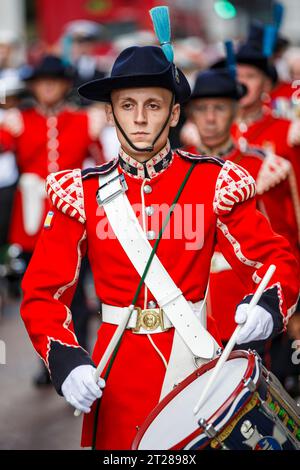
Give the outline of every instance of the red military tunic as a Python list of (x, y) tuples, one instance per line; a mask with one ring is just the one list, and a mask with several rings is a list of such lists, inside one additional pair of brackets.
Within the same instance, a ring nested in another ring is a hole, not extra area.
[[(287, 160), (272, 154), (266, 155), (262, 149), (249, 147), (246, 152), (243, 152), (233, 145), (226, 153), (222, 153), (222, 157), (225, 161), (229, 160), (245, 168), (255, 179), (257, 186), (257, 207), (269, 220), (274, 231), (288, 239), (295, 256), (299, 261), (299, 239), (300, 235), (299, 218), (299, 201), (297, 196), (293, 198), (289, 177), (291, 172), (291, 165)], [(232, 334), (236, 325), (234, 321), (234, 315), (240, 299), (247, 295), (247, 291), (240, 279), (217, 248), (213, 256), (209, 288), (209, 310), (217, 322), (222, 340), (227, 341)], [(189, 147), (190, 152), (196, 150)], [(222, 290), (222, 297), (218, 294)], [(224, 316), (224, 307), (227, 311)]]
[[(294, 255), (299, 258), (300, 230), (300, 203), (298, 194), (294, 189), (293, 169), (287, 160), (271, 153), (267, 153), (262, 149), (257, 147), (249, 146), (244, 152), (235, 145), (231, 145), (227, 152), (217, 155), (226, 161), (228, 160), (243, 167), (252, 175), (256, 182), (257, 186), (257, 196), (258, 208), (269, 220), (274, 231), (279, 234), (287, 238), (293, 250)], [(187, 151), (197, 153), (196, 147), (186, 147)]]
[[(243, 150), (248, 145), (261, 147), (285, 158), (292, 163), (295, 173), (297, 189), (300, 194), (300, 129), (298, 130), (298, 123), (292, 123), (288, 120), (275, 117), (269, 109), (264, 107), (262, 117), (249, 124), (242, 122), (237, 122), (232, 125), (232, 136)], [(299, 133), (299, 138), (297, 137)]]
[(46, 214), (49, 207), (44, 188), (46, 176), (50, 173), (69, 168), (82, 168), (85, 158), (90, 157), (97, 163), (103, 162), (99, 137), (99, 133), (103, 123), (101, 113), (93, 109), (87, 112), (83, 111), (77, 111), (69, 106), (63, 106), (55, 112), (47, 114), (37, 107), (20, 111), (15, 109), (8, 111), (5, 118), (0, 131), (0, 147), (13, 149), (16, 155), (19, 170), (21, 175), (13, 209), (11, 226), (9, 239), (11, 243), (18, 243), (26, 251), (33, 251)]
[(289, 99), (291, 99), (293, 95), (297, 88), (292, 86), (292, 83), (283, 81), (281, 81), (271, 90), (270, 95), (271, 99), (275, 99), (279, 97), (283, 97)]
[[(155, 219), (161, 204), (170, 206), (193, 160), (197, 163), (181, 195), (170, 223), (170, 236), (160, 240), (157, 255), (187, 300), (194, 302), (204, 298), (209, 275), (211, 259), (216, 242), (245, 284), (248, 293), (252, 294), (271, 262), (278, 266), (274, 277), (264, 293), (261, 302), (272, 313), (276, 332), (283, 328), (288, 316), (293, 312), (299, 291), (297, 262), (290, 252), (287, 241), (273, 232), (268, 222), (255, 208), (255, 187), (253, 179), (246, 171), (230, 162), (224, 164), (220, 159), (175, 153), (165, 149), (143, 165), (125, 155), (106, 164), (82, 173), (78, 169), (48, 176), (48, 193), (54, 205), (52, 220), (42, 232), (22, 285), (24, 293), (21, 314), (34, 346), (49, 368), (55, 386), (59, 393), (63, 382), (71, 370), (78, 365), (90, 363), (87, 353), (80, 348), (74, 335), (69, 306), (76, 286), (81, 258), (87, 252), (93, 273), (97, 295), (106, 304), (122, 307), (130, 305), (139, 282), (139, 276), (118, 241), (112, 236), (104, 235), (112, 232), (103, 209), (98, 208), (95, 195), (99, 185), (97, 176), (117, 167), (119, 172), (124, 174), (128, 187), (126, 194), (137, 215), (146, 212), (146, 231), (153, 230), (157, 234), (162, 222)], [(146, 335), (137, 335), (127, 329), (105, 387), (98, 418), (97, 449), (129, 449), (139, 426), (158, 402), (165, 371), (163, 362)], [(94, 364), (98, 363), (116, 328), (113, 324), (103, 323), (100, 327), (93, 355)], [(166, 332), (152, 335), (154, 342), (168, 361), (174, 333), (171, 329)], [(95, 406), (84, 419), (82, 446), (91, 446)], [(142, 289), (136, 305), (145, 308), (145, 293)], [(218, 338), (213, 320), (208, 318), (208, 329)], [(201, 238), (191, 237), (195, 226)], [(156, 301), (148, 291), (148, 300)], [(178, 237), (178, 229), (182, 229), (182, 235)], [(155, 211), (146, 211), (151, 206)]]

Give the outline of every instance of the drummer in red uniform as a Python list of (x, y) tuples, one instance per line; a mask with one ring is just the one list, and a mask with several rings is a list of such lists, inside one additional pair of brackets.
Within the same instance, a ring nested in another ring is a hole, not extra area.
[[(203, 303), (209, 275), (211, 257), (217, 242), (222, 252), (244, 282), (247, 295), (237, 308), (236, 322), (245, 322), (238, 340), (265, 339), (281, 331), (294, 310), (299, 291), (298, 266), (286, 240), (274, 233), (265, 217), (256, 211), (254, 179), (241, 166), (214, 157), (171, 151), (168, 139), (169, 129), (177, 125), (181, 104), (190, 98), (190, 88), (184, 75), (164, 53), (165, 47), (146, 46), (126, 48), (117, 58), (109, 77), (83, 85), (79, 92), (86, 98), (107, 103), (107, 115), (110, 122), (115, 124), (121, 146), (119, 154), (114, 160), (82, 172), (78, 169), (51, 174), (47, 180), (48, 194), (53, 204), (23, 282), (24, 297), (21, 309), (21, 314), (34, 346), (49, 368), (56, 390), (72, 405), (85, 413), (82, 446), (91, 446), (94, 432), (94, 446), (98, 449), (128, 449), (144, 420), (161, 398), (188, 374), (194, 350), (204, 362), (216, 354), (218, 334), (212, 319), (203, 317)], [(80, 347), (74, 334), (69, 306), (76, 285), (81, 258), (86, 252), (89, 258), (94, 276), (97, 294), (103, 303), (103, 318), (92, 358)], [(175, 200), (174, 213), (161, 239), (142, 288), (139, 292), (132, 315), (104, 388), (103, 378), (96, 384), (94, 378), (95, 369), (115, 331), (133, 301), (149, 253), (156, 240), (166, 216), (158, 217), (159, 212), (171, 207)], [(247, 306), (259, 282), (272, 262), (278, 267), (251, 318), (246, 319)], [(99, 410), (95, 401), (103, 393)], [(206, 324), (211, 336), (201, 326)], [(200, 327), (189, 329), (196, 322)]]
[[(186, 150), (194, 153), (214, 155), (242, 166), (251, 174), (256, 181), (257, 189), (257, 205), (259, 210), (267, 216), (274, 230), (288, 239), (295, 256), (299, 258), (299, 238), (300, 230), (298, 226), (299, 218), (299, 203), (297, 195), (294, 202), (289, 179), (291, 172), (291, 164), (286, 160), (262, 149), (249, 146), (242, 151), (231, 137), (230, 131), (238, 110), (238, 103), (247, 92), (246, 87), (237, 81), (227, 68), (213, 68), (198, 74), (187, 110), (189, 118), (195, 125), (199, 134), (200, 147), (186, 147)], [(217, 321), (223, 341), (228, 341), (234, 329), (234, 315), (236, 306), (240, 299), (246, 294), (245, 289), (238, 276), (233, 270), (220, 251), (216, 250), (212, 259), (209, 294), (210, 310)], [(226, 306), (226, 315), (224, 315), (224, 306)], [(222, 296), (218, 295), (222, 290)]]

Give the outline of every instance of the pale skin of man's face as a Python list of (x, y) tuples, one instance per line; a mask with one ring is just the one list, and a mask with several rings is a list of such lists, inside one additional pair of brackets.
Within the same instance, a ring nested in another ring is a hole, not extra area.
[(229, 139), (231, 126), (236, 114), (236, 103), (233, 99), (227, 98), (201, 98), (197, 99), (193, 99), (188, 107), (191, 120), (193, 121), (197, 128), (203, 145), (209, 148), (215, 148), (223, 144)]
[[(132, 143), (139, 148), (144, 148), (150, 146), (163, 127), (168, 115), (172, 98), (172, 92), (166, 89), (157, 87), (147, 87), (143, 88), (131, 88), (116, 90), (112, 92), (111, 97), (112, 103), (116, 117), (120, 125)], [(117, 136), (124, 151), (137, 160), (141, 162), (147, 160), (156, 154), (163, 148), (167, 141), (170, 127), (175, 127), (178, 122), (180, 114), (180, 104), (173, 105), (171, 115), (168, 124), (155, 144), (153, 152), (140, 152), (136, 151), (129, 145), (124, 137), (115, 124), (111, 105), (107, 104), (105, 108), (108, 122), (116, 127)]]
[(296, 58), (298, 59), (295, 58), (292, 65), (291, 64), (290, 70), (291, 80), (300, 80), (300, 57)]
[(269, 86), (267, 78), (264, 73), (257, 68), (250, 65), (244, 64), (238, 64), (237, 69), (237, 80), (247, 86), (247, 94), (240, 100), (240, 104), (241, 108), (245, 108), (252, 107), (261, 103), (262, 96), (263, 92), (267, 92), (269, 90)]

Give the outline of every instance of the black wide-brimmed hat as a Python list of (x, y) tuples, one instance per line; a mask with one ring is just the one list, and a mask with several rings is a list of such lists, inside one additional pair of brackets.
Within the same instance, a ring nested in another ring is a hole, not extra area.
[(219, 68), (217, 67), (209, 69), (198, 74), (192, 91), (191, 99), (204, 98), (215, 98), (222, 97), (238, 100), (242, 98), (247, 92), (246, 86), (236, 80), (231, 74), (227, 68)]
[[(250, 25), (248, 37), (246, 42), (242, 43), (238, 49), (236, 55), (236, 62), (240, 64), (252, 65), (260, 70), (276, 84), (277, 78), (277, 73), (275, 68), (273, 64), (271, 63), (269, 58), (272, 53), (270, 46), (268, 52), (264, 51), (264, 44), (265, 26), (261, 22), (257, 21), (253, 21)], [(274, 47), (276, 42), (276, 38), (273, 46)]]
[(189, 99), (191, 92), (189, 84), (183, 73), (177, 68), (173, 62), (169, 62), (161, 48), (156, 46), (144, 46), (142, 47), (134, 46), (126, 49), (118, 56), (113, 66), (110, 76), (105, 78), (92, 81), (85, 84), (79, 87), (78, 91), (81, 96), (87, 99), (96, 101), (107, 102), (111, 102), (111, 92), (118, 89), (142, 87), (160, 87), (165, 88), (174, 93), (176, 102), (183, 103)]
[(236, 60), (238, 64), (243, 64), (250, 65), (260, 70), (268, 77), (274, 80), (274, 67), (269, 61), (269, 59), (262, 54), (259, 46), (256, 46), (249, 43), (246, 43), (241, 45), (237, 52), (236, 56)]
[(22, 77), (23, 80), (28, 81), (43, 77), (62, 78), (68, 80), (73, 80), (74, 76), (74, 69), (70, 65), (66, 65), (60, 57), (53, 55), (45, 55), (42, 59), (35, 67), (27, 67), (23, 70)]

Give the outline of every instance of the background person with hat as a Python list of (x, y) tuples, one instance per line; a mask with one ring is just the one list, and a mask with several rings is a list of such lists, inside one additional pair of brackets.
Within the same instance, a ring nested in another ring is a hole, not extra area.
[[(247, 92), (247, 88), (236, 80), (234, 65), (228, 59), (228, 67), (224, 68), (214, 67), (198, 74), (187, 109), (189, 118), (195, 125), (199, 134), (201, 146), (197, 148), (190, 146), (185, 149), (194, 153), (215, 155), (225, 160), (238, 164), (247, 170), (255, 179), (257, 187), (257, 206), (268, 218), (274, 231), (287, 238), (291, 245), (295, 256), (299, 257), (297, 214), (298, 206), (294, 207), (289, 178), (291, 171), (291, 166), (288, 161), (274, 154), (267, 154), (261, 149), (249, 146), (243, 150), (238, 147), (231, 137), (231, 127), (236, 117), (239, 102)], [(239, 299), (245, 297), (245, 288), (238, 276), (233, 270), (218, 248), (212, 259), (211, 272), (209, 288), (209, 307), (213, 317), (217, 320), (222, 340), (227, 342), (235, 329), (234, 315)]]
[[(175, 200), (182, 212), (187, 204), (196, 210), (197, 205), (204, 205), (204, 219), (198, 220), (198, 230), (204, 229), (204, 242), (186, 247), (191, 241), (189, 233), (176, 237), (176, 224), (170, 221), (170, 236), (160, 239), (157, 256), (165, 268), (163, 278), (170, 276), (179, 289), (171, 305), (178, 305), (176, 298), (189, 300), (184, 316), (191, 314), (193, 321), (205, 294), (216, 237), (222, 250), (247, 285), (249, 295), (237, 309), (236, 321), (245, 323), (242, 332), (249, 338), (265, 338), (275, 334), (283, 328), (283, 318), (296, 302), (299, 289), (296, 279), (298, 268), (285, 240), (273, 232), (265, 218), (255, 210), (255, 186), (253, 178), (239, 166), (211, 157), (171, 151), (168, 139), (169, 129), (178, 123), (181, 104), (188, 100), (191, 92), (186, 78), (173, 62), (172, 49), (168, 38), (163, 41), (163, 49), (155, 46), (131, 47), (123, 51), (115, 61), (110, 77), (88, 83), (79, 89), (85, 98), (107, 102), (107, 118), (115, 123), (121, 145), (119, 156), (108, 163), (82, 172), (78, 169), (51, 174), (47, 180), (48, 193), (53, 205), (50, 216), (38, 242), (31, 262), (23, 281), (24, 298), (21, 308), (22, 317), (35, 347), (49, 368), (56, 390), (78, 409), (85, 412), (82, 445), (102, 449), (129, 449), (139, 427), (163, 395), (182, 379), (177, 374), (166, 384), (171, 365), (176, 366), (181, 359), (172, 346), (182, 342), (164, 313), (157, 307), (170, 308), (170, 298), (159, 301), (147, 286), (149, 278), (141, 285), (139, 271), (134, 267), (132, 254), (136, 247), (123, 233), (137, 227), (144, 232), (143, 239), (153, 247), (162, 223), (154, 221), (161, 204), (170, 208)], [(69, 307), (76, 284), (81, 258), (86, 252), (89, 256), (97, 294), (103, 303), (103, 322), (99, 330), (92, 360), (79, 345), (74, 334)], [(106, 383), (101, 379), (95, 384), (94, 364), (98, 363), (125, 313), (138, 311), (127, 307), (132, 304), (139, 309), (142, 320), (151, 314), (164, 320), (154, 329), (146, 324), (136, 333), (137, 321), (133, 315), (125, 331)], [(275, 275), (262, 298), (262, 303), (253, 310), (254, 324), (245, 319), (245, 311), (255, 286), (255, 276), (261, 277), (272, 262), (278, 266)], [(196, 344), (200, 348), (208, 341), (215, 349), (218, 343), (199, 325), (203, 340)], [(126, 199), (133, 209), (128, 225), (124, 225), (128, 211), (114, 212)], [(207, 317), (207, 327), (213, 337), (219, 339), (212, 317)], [(235, 249), (228, 237), (228, 232), (238, 242), (246, 259)], [(187, 366), (194, 361), (186, 348), (189, 363), (181, 363), (180, 373), (188, 373)], [(182, 229), (190, 225), (191, 215), (179, 222)], [(157, 279), (154, 272), (151, 278), (158, 290), (164, 279)], [(189, 343), (198, 334), (197, 330), (184, 339)], [(128, 242), (130, 246), (126, 252), (120, 244)], [(168, 30), (168, 23), (163, 22), (162, 31)], [(179, 317), (182, 311), (174, 309), (174, 315)], [(94, 402), (103, 394), (101, 405)], [(109, 221), (114, 220), (114, 234)], [(141, 213), (140, 222), (135, 218)], [(261, 328), (256, 324), (259, 317)]]
[(105, 73), (102, 69), (100, 61), (100, 57), (95, 54), (95, 47), (103, 37), (103, 26), (93, 21), (85, 20), (75, 20), (66, 24), (63, 35), (61, 39), (62, 47), (62, 56), (65, 63), (72, 65), (74, 72), (74, 92), (71, 98), (80, 105), (88, 105), (88, 102), (79, 98), (77, 93), (75, 93), (76, 89), (82, 84), (88, 81), (104, 77)]
[[(300, 176), (300, 142), (299, 121), (292, 122), (277, 115), (276, 110), (272, 110), (272, 103), (269, 96), (272, 86), (277, 82), (277, 73), (271, 59), (276, 41), (276, 29), (271, 25), (267, 27), (259, 22), (251, 22), (247, 40), (239, 46), (236, 55), (238, 80), (247, 86), (247, 93), (239, 102), (239, 109), (236, 120), (232, 127), (232, 135), (241, 149), (246, 148), (248, 144), (254, 146), (262, 147), (285, 158), (291, 162), (295, 171), (296, 183), (293, 192), (299, 192)], [(184, 145), (201, 145), (194, 127), (189, 121), (182, 130), (181, 139)], [(224, 67), (225, 61), (221, 59), (214, 67)]]
[(273, 113), (268, 107), (264, 106), (263, 97), (264, 92), (268, 89), (268, 81), (272, 75), (272, 68), (268, 59), (267, 52), (263, 50), (264, 44), (260, 36), (256, 39), (256, 30), (251, 28), (248, 41), (240, 46), (237, 52), (236, 58), (237, 62), (237, 74), (239, 81), (247, 86), (248, 93), (240, 100), (239, 112), (236, 121), (233, 125), (232, 132), (233, 137), (241, 148), (249, 144), (261, 147), (285, 158), (290, 161), (294, 168), (296, 180), (294, 187), (294, 191), (299, 193), (300, 183), (300, 147), (294, 137), (294, 129), (293, 124), (288, 120), (277, 117)]
[(44, 189), (44, 181), (49, 173), (67, 168), (82, 167), (85, 159), (92, 156), (95, 162), (101, 162), (101, 148), (98, 137), (102, 125), (101, 116), (97, 123), (94, 112), (78, 111), (66, 101), (66, 97), (72, 85), (73, 71), (69, 66), (65, 66), (59, 57), (49, 55), (44, 57), (40, 63), (34, 68), (28, 69), (24, 78), (34, 99), (33, 106), (25, 109), (11, 109), (4, 116), (0, 132), (0, 143), (3, 149), (11, 149), (15, 150), (19, 170), (21, 175), (13, 211), (13, 218), (10, 233), (10, 242), (19, 244), (26, 253), (32, 253), (40, 231), (48, 206)]
[[(15, 154), (9, 150), (8, 151), (0, 153), (0, 204), (1, 208), (0, 215), (0, 250), (7, 242), (14, 194), (18, 177), (18, 170), (15, 159)], [(15, 108), (20, 103), (20, 99), (24, 89), (24, 84), (21, 80), (17, 71), (13, 69), (9, 69), (4, 72), (0, 73), (0, 92), (1, 96), (0, 111), (0, 127), (5, 115), (5, 110)]]
[(21, 43), (21, 39), (15, 34), (9, 30), (5, 30), (1, 29), (0, 34), (0, 73), (8, 69), (16, 69), (20, 66), (22, 62)]

